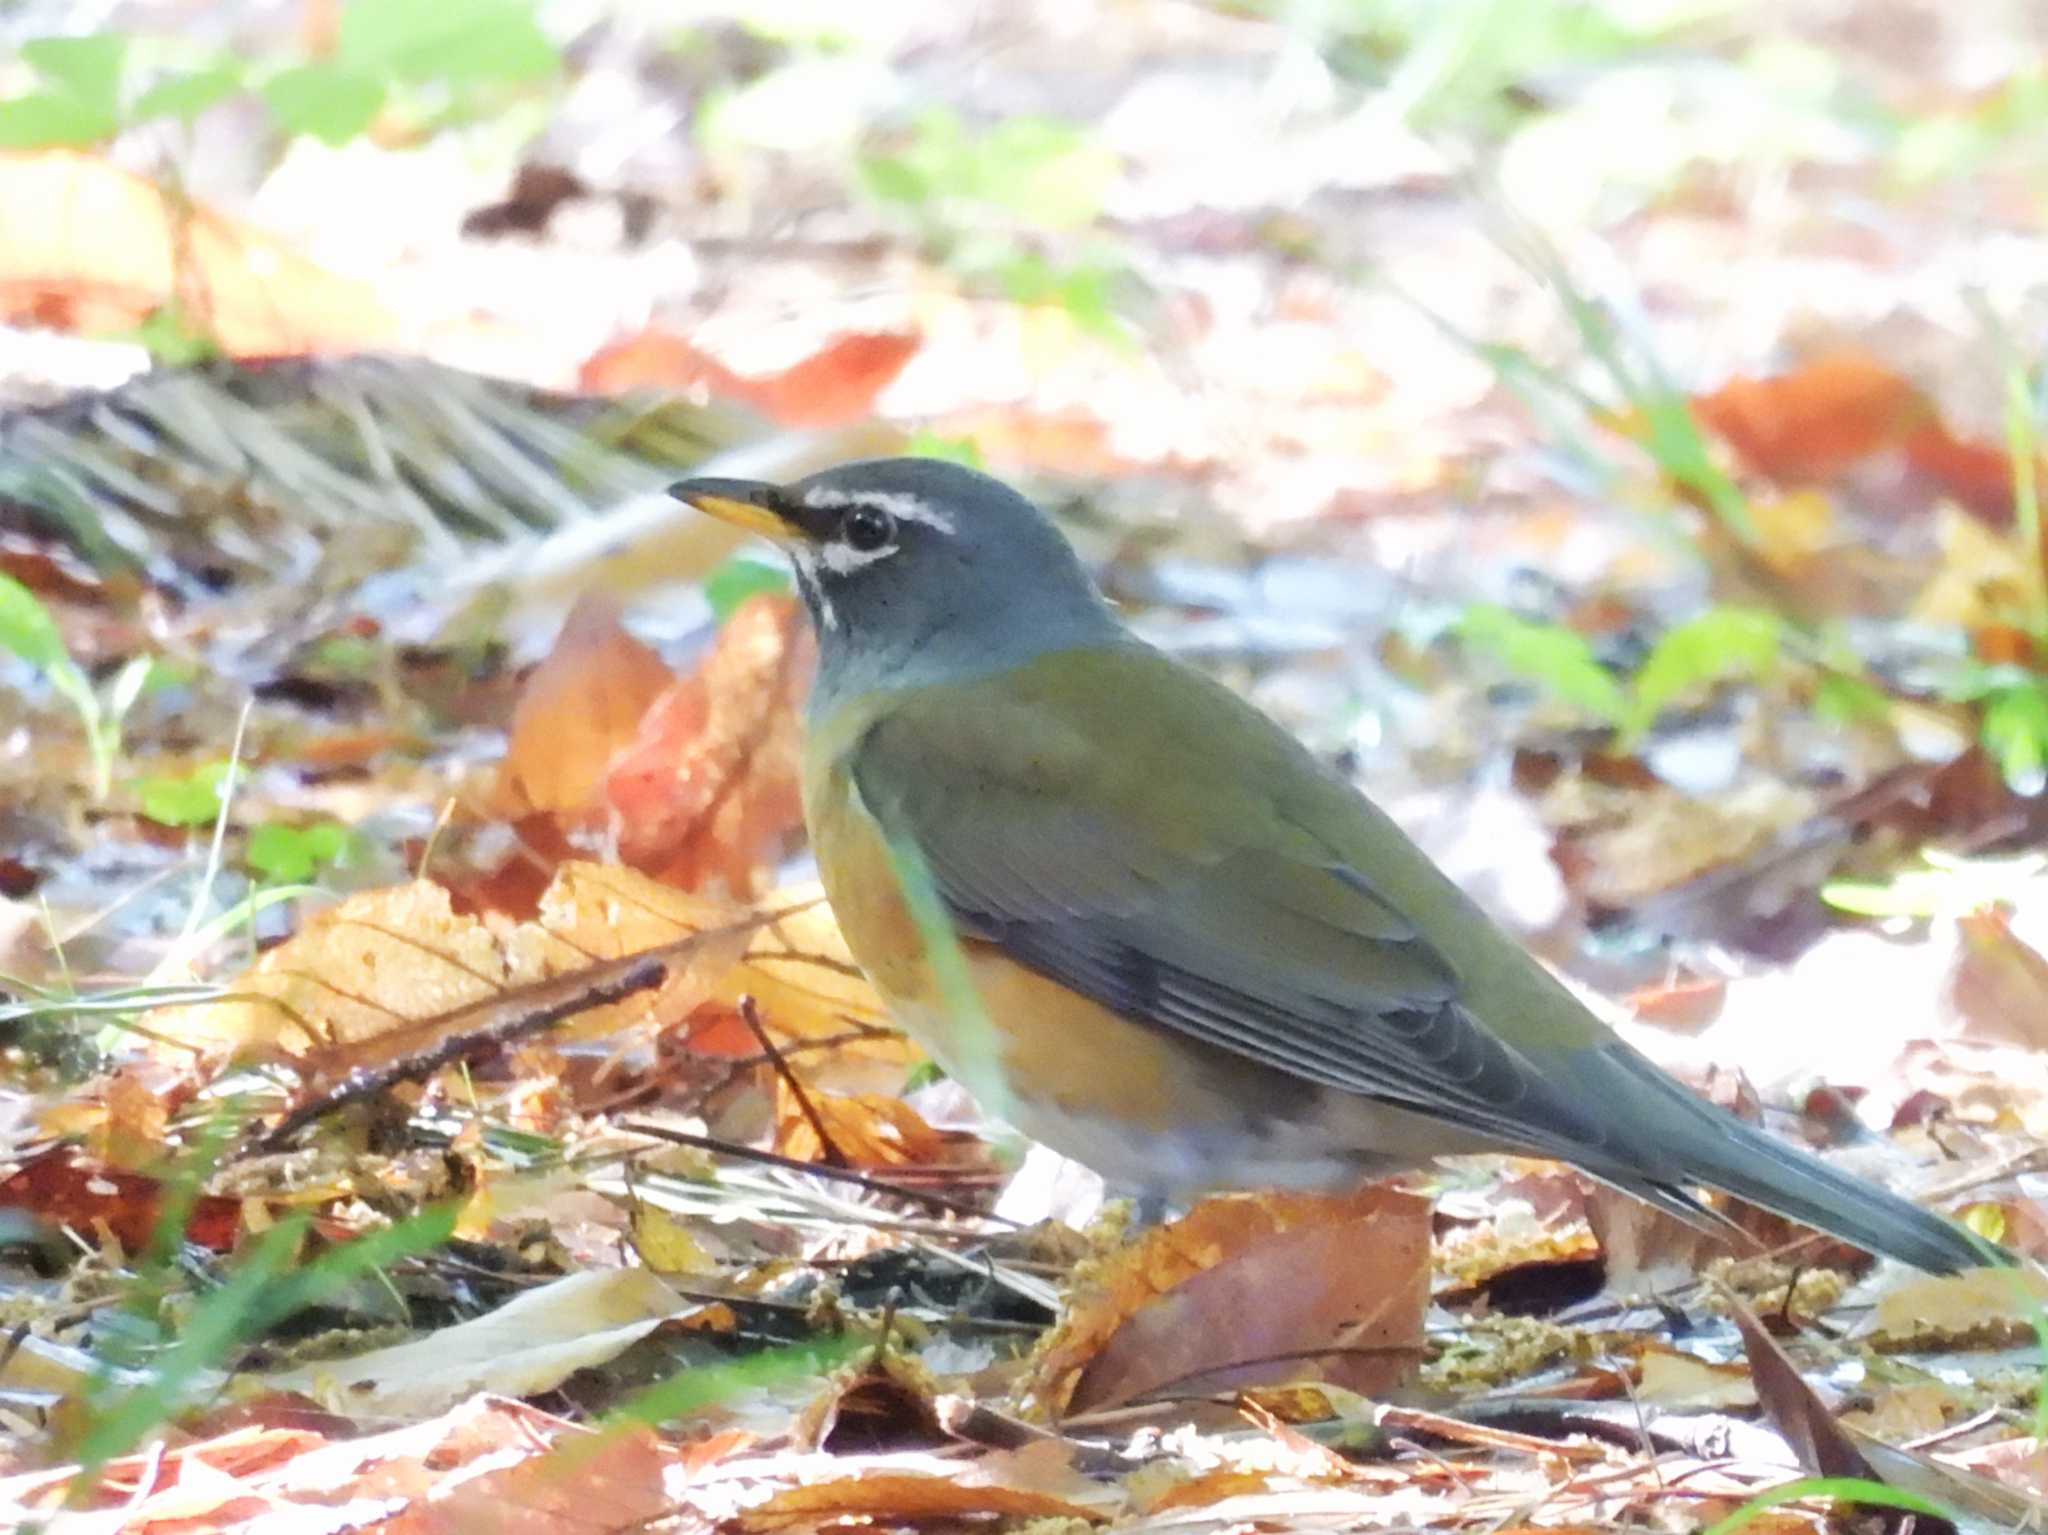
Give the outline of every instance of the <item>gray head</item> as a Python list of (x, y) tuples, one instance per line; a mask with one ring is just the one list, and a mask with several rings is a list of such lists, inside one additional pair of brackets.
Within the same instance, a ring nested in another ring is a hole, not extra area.
[(920, 457), (850, 462), (783, 486), (744, 480), (700, 479), (677, 483), (671, 493), (706, 513), (770, 536), (788, 551), (820, 637), (821, 672), (814, 704), (819, 708), (878, 687), (920, 685), (1006, 669), (1047, 651), (1114, 640), (1122, 632), (1063, 536), (1037, 507), (998, 480), (955, 464)]

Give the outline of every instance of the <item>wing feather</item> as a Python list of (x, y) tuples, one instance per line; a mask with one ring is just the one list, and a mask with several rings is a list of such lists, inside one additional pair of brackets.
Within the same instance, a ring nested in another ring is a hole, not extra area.
[[(890, 834), (915, 841), (959, 930), (1122, 1013), (1317, 1083), (1415, 1109), (1522, 1149), (1584, 1159), (1607, 1139), (1599, 1125), (1467, 1009), (1460, 975), (1414, 919), (1363, 870), (1290, 824), (1285, 806), (1311, 792), (1328, 804), (1334, 786), (1310, 758), (1261, 717), (1252, 717), (1291, 751), (1261, 737), (1260, 774), (1222, 776), (1173, 751), (1191, 742), (1185, 726), (1162, 742), (1117, 754), (1118, 772), (1104, 780), (1084, 716), (1064, 722), (1043, 697), (1020, 699), (1007, 711), (982, 683), (975, 720), (939, 703), (888, 710), (853, 747), (850, 765), (863, 803)], [(1145, 812), (1110, 814), (1137, 789)], [(1031, 738), (1040, 749), (1022, 754), (1015, 743)], [(1240, 724), (1227, 710), (1213, 728)]]

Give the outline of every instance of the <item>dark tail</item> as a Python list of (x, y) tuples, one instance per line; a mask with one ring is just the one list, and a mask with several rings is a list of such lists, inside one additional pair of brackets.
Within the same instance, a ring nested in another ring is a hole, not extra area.
[(1653, 1149), (1638, 1169), (1608, 1173), (1622, 1188), (1653, 1188), (1655, 1202), (1666, 1206), (1689, 1185), (1705, 1185), (1935, 1275), (1979, 1267), (2015, 1265), (2016, 1259), (2003, 1248), (1934, 1213), (1747, 1124), (1699, 1099), (1640, 1056), (1625, 1048), (1601, 1052), (1605, 1065), (1625, 1071), (1631, 1080), (1628, 1100), (1650, 1108), (1641, 1143)]

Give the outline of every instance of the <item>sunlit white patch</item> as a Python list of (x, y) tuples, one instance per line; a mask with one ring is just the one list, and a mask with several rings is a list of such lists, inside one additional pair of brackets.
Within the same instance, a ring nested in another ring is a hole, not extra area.
[(824, 510), (837, 509), (853, 506), (866, 506), (885, 512), (901, 521), (917, 523), (950, 533), (956, 528), (953, 518), (910, 493), (883, 491), (851, 491), (816, 485), (805, 492), (804, 501), (809, 508)]

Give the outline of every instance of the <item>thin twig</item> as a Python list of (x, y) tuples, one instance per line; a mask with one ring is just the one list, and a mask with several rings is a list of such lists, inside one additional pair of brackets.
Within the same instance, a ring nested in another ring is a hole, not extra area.
[(883, 1181), (851, 1169), (830, 1167), (708, 1136), (636, 1120), (620, 1122), (622, 1130), (734, 1158), (850, 1184), (870, 1192), (901, 1198), (924, 1206), (971, 1219), (996, 1222), (1017, 1230), (1020, 1224), (938, 1194)]
[(776, 1074), (794, 1097), (798, 1107), (820, 1142), (820, 1155), (825, 1165), (842, 1170), (852, 1167), (852, 1163), (838, 1147), (806, 1089), (789, 1066), (763, 1025), (757, 1002), (751, 994), (742, 994), (738, 1000), (737, 1013), (758, 1042)]
[(424, 1077), (446, 1065), (484, 1053), (495, 1053), (508, 1044), (584, 1012), (661, 986), (669, 975), (668, 963), (653, 953), (612, 968), (612, 972), (564, 992), (559, 982), (546, 983), (547, 999), (521, 1011), (509, 1011), (502, 997), (455, 1011), (483, 1015), (489, 1026), (453, 1032), (426, 1049), (405, 1054), (385, 1062), (352, 1070), (333, 1087), (289, 1111), (277, 1126), (251, 1144), (248, 1151), (279, 1151), (299, 1130), (336, 1109), (403, 1081)]

